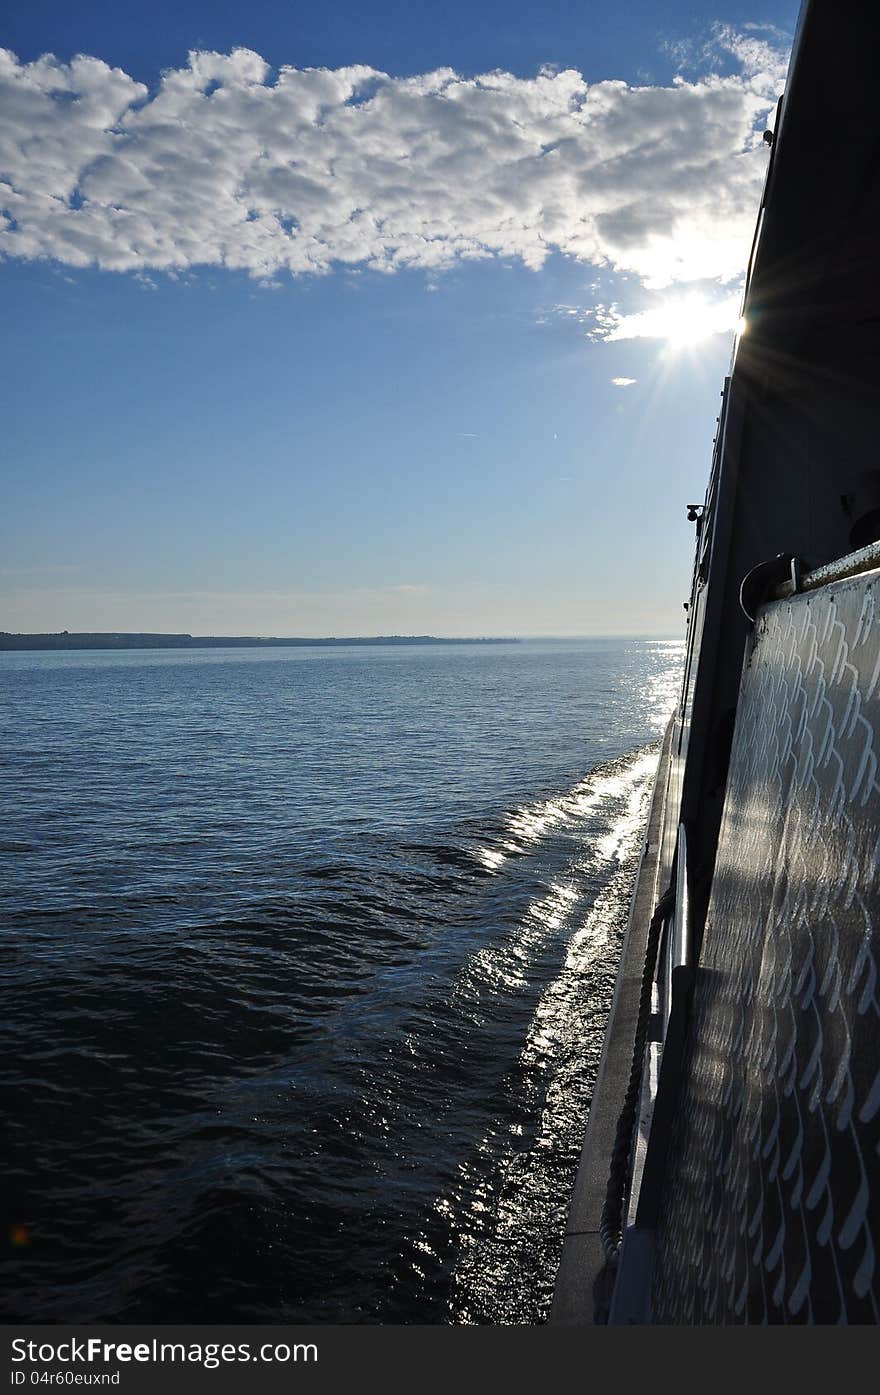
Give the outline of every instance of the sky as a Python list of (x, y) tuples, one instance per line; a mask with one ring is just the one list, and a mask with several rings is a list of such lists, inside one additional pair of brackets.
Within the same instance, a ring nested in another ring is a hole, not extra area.
[(7, 311), (1, 345), (5, 513), (0, 526), (0, 630), (135, 630), (264, 635), (681, 635), (694, 546), (685, 505), (702, 499), (767, 157), (763, 136), (782, 90), (798, 5), (783, 0), (602, 3), (300, 3), (296, 0), (156, 0), (150, 3), (31, 1), (0, 21), (0, 286)]

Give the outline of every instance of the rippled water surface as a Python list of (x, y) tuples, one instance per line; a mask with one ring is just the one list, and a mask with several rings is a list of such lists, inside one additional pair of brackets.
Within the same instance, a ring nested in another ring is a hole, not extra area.
[(49, 1321), (540, 1322), (546, 1317), (661, 735), (675, 696), (682, 646), (662, 641), (606, 640), (466, 647), (0, 654), (0, 693), (4, 714), (2, 884), (7, 962), (4, 1035), (8, 1228), (3, 1284), (7, 1317)]

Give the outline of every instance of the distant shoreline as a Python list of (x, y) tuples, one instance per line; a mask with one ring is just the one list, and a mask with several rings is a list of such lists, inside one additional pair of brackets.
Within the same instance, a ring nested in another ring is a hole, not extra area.
[(0, 651), (110, 650), (291, 647), (316, 647), (460, 645), (520, 643), (519, 639), (498, 637), (444, 638), (427, 635), (406, 636), (342, 637), (305, 638), (301, 637), (197, 636), (187, 634), (164, 634), (133, 632), (68, 632), (37, 634), (15, 634), (2, 632), (0, 636)]

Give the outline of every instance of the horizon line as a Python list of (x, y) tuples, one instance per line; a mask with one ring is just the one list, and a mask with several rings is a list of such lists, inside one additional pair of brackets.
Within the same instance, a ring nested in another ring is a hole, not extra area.
[(156, 639), (194, 642), (198, 640), (218, 641), (223, 640), (247, 641), (253, 643), (342, 643), (375, 642), (385, 640), (401, 641), (484, 642), (501, 642), (524, 640), (622, 638), (660, 639), (684, 642), (684, 636), (665, 631), (626, 630), (612, 631), (538, 633), (533, 631), (460, 635), (445, 634), (388, 632), (348, 634), (296, 635), (244, 634), (240, 632), (195, 633), (187, 631), (133, 630), (66, 630), (13, 631), (0, 630), (0, 640), (69, 639)]

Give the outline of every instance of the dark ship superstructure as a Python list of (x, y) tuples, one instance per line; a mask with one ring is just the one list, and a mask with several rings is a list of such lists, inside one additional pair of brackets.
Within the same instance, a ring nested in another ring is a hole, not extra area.
[(875, 35), (866, 5), (848, 0), (808, 0), (802, 10), (789, 75), (779, 109), (744, 299), (744, 324), (725, 385), (705, 503), (690, 508), (697, 536), (682, 697), (668, 730), (557, 1284), (552, 1321), (570, 1323), (876, 1323), (880, 1304), (880, 978), (880, 107), (877, 100)]

